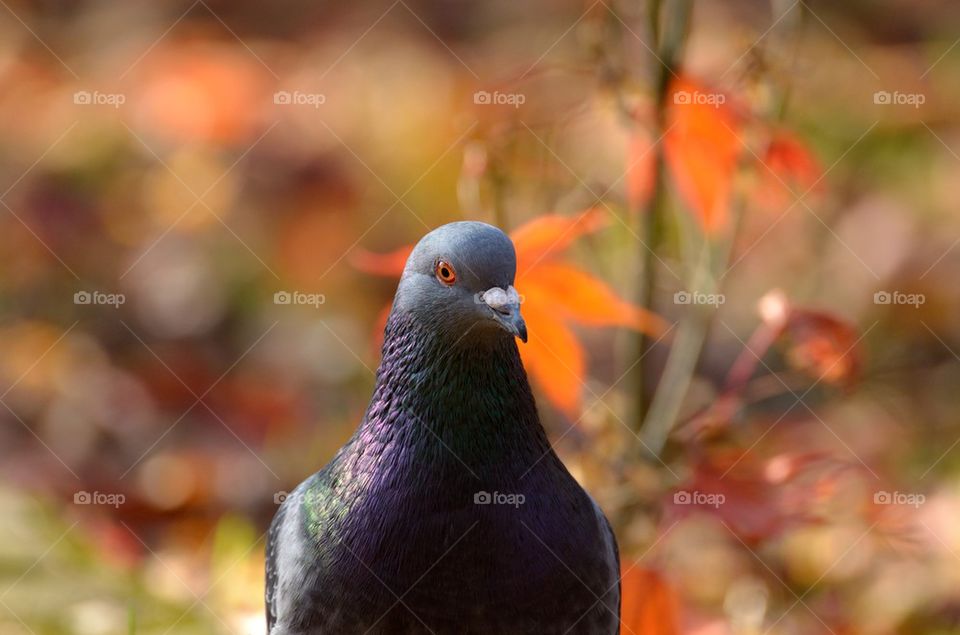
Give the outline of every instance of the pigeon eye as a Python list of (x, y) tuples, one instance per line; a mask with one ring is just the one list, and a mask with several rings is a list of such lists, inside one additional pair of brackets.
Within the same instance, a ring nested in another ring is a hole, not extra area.
[(453, 285), (456, 280), (456, 274), (455, 270), (451, 264), (442, 260), (438, 260), (435, 266), (435, 275), (440, 282), (448, 286)]

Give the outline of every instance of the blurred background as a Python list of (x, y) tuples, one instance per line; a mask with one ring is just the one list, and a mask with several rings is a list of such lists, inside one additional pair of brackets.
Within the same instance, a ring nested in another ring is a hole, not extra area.
[(624, 634), (942, 634), (960, 632), (960, 293), (960, 87), (959, 4), (933, 1), (465, 2), (458, 0), (375, 2), (7, 2), (0, 7), (0, 631), (5, 634), (263, 633), (263, 534), (284, 493), (324, 464), (356, 428), (373, 387), (381, 328), (406, 249), (432, 227), (462, 218), (485, 220), (512, 232), (532, 341), (522, 349), (548, 433), (565, 462), (612, 518), (623, 554)]

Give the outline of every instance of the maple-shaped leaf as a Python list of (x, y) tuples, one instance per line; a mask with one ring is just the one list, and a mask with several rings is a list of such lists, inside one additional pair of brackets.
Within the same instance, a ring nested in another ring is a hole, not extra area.
[[(569, 417), (575, 418), (580, 411), (586, 372), (586, 353), (571, 327), (572, 322), (588, 326), (623, 326), (657, 337), (666, 332), (667, 324), (663, 319), (622, 299), (606, 283), (562, 260), (561, 255), (575, 240), (604, 226), (608, 220), (600, 210), (591, 209), (574, 216), (548, 214), (538, 217), (514, 230), (510, 235), (516, 249), (518, 268), (515, 285), (524, 299), (522, 310), (529, 332), (529, 341), (519, 348), (525, 367), (533, 380), (551, 403)], [(406, 246), (386, 254), (375, 254), (359, 250), (351, 260), (356, 267), (369, 273), (394, 277), (399, 276), (412, 247)]]
[(682, 199), (698, 219), (707, 233), (715, 233), (726, 228), (729, 222), (733, 181), (742, 146), (739, 136), (742, 119), (725, 94), (705, 86), (685, 75), (672, 81), (668, 89), (666, 112), (666, 132), (664, 138), (664, 155), (672, 178)]
[[(708, 234), (720, 232), (729, 226), (731, 201), (738, 163), (744, 154), (743, 138), (748, 120), (751, 129), (766, 139), (766, 145), (752, 161), (752, 172), (756, 177), (749, 197), (763, 210), (782, 211), (801, 196), (817, 189), (825, 171), (811, 150), (796, 134), (753, 117), (728, 94), (709, 87), (688, 75), (681, 75), (670, 82), (665, 100), (663, 147), (666, 170), (680, 197)], [(653, 192), (657, 168), (655, 147), (649, 130), (640, 125), (631, 135), (627, 143), (625, 179), (627, 200), (634, 209), (649, 201)], [(646, 115), (636, 114), (639, 122)]]
[(517, 252), (518, 266), (518, 278), (522, 273), (538, 264), (543, 260), (565, 250), (583, 235), (595, 232), (608, 224), (608, 216), (600, 209), (593, 208), (574, 216), (566, 216), (558, 214), (545, 214), (516, 228), (509, 234)]
[(526, 299), (543, 299), (545, 305), (548, 300), (554, 309), (573, 321), (592, 326), (625, 326), (644, 332), (659, 332), (664, 324), (644, 310), (620, 298), (605, 283), (567, 263), (548, 261), (542, 261), (527, 271), (523, 281)]

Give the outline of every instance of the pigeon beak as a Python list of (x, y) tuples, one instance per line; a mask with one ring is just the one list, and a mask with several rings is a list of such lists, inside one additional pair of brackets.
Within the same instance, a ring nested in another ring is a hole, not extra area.
[(478, 295), (478, 300), (493, 310), (493, 317), (503, 329), (517, 337), (523, 342), (527, 343), (527, 329), (520, 310), (521, 297), (512, 285), (505, 290), (496, 286)]

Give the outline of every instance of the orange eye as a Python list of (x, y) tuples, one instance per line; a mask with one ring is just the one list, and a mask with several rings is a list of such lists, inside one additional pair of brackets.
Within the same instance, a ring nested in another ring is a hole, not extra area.
[(435, 275), (440, 282), (448, 286), (454, 284), (456, 280), (456, 274), (455, 270), (451, 264), (442, 260), (438, 260), (435, 266)]

